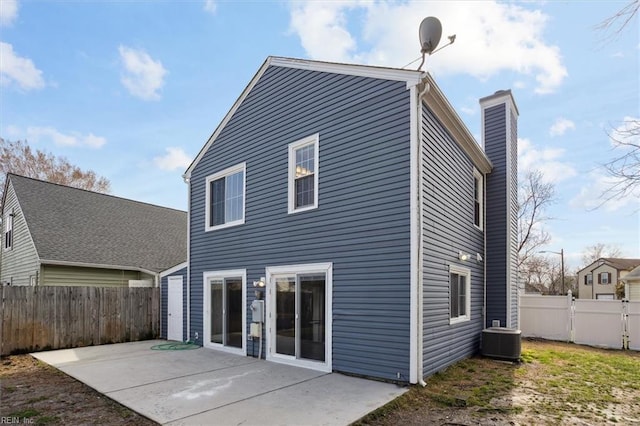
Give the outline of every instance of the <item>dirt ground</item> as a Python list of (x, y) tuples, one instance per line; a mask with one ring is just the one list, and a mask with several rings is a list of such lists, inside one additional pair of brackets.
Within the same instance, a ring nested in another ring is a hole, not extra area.
[[(523, 363), (504, 362), (477, 357), (462, 361), (429, 378), (426, 387), (414, 386), (404, 395), (355, 423), (359, 425), (395, 426), (400, 425), (484, 425), (490, 426), (505, 425), (640, 425), (640, 353), (631, 351), (610, 351), (557, 342), (535, 341), (523, 341)], [(0, 359), (0, 423), (25, 424), (121, 425), (126, 424), (148, 426), (157, 424), (137, 414), (70, 377), (28, 355), (17, 355)]]
[(157, 425), (157, 423), (139, 415), (97, 392), (76, 380), (28, 355), (15, 355), (0, 359), (0, 423), (9, 424), (60, 425), (121, 425), (125, 424), (145, 426)]

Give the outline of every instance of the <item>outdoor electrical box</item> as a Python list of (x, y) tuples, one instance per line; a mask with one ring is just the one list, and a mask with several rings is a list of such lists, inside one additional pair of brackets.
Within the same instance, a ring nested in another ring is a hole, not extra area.
[(264, 301), (262, 300), (255, 300), (251, 303), (252, 321), (252, 322), (257, 323), (263, 323), (264, 321)]

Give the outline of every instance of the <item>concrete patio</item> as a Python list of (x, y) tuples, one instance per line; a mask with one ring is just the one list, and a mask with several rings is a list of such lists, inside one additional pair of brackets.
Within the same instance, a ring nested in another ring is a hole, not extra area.
[(153, 346), (167, 342), (159, 340), (108, 345), (34, 353), (33, 356), (51, 365), (137, 412), (161, 424), (182, 425), (347, 425), (408, 390), (391, 384), (351, 377), (335, 373), (325, 373), (202, 348), (190, 350), (151, 350)]

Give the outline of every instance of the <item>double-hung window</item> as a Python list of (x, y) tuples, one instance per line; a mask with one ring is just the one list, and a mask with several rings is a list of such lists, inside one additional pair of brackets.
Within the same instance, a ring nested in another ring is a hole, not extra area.
[(11, 250), (13, 243), (13, 220), (14, 214), (12, 210), (4, 219), (5, 226), (4, 239), (4, 250)]
[(450, 324), (466, 321), (470, 320), (470, 270), (468, 269), (459, 267), (455, 265), (450, 265), (449, 277), (450, 303)]
[(611, 273), (609, 272), (603, 272), (599, 274), (599, 284), (610, 284), (611, 282)]
[(592, 285), (593, 283), (593, 274), (591, 273), (589, 273), (585, 275), (585, 285)]
[(483, 187), (483, 175), (478, 171), (474, 169), (473, 177), (474, 187), (474, 225), (481, 230), (483, 229), (484, 188)]
[(318, 171), (319, 143), (319, 135), (316, 134), (293, 143), (289, 144), (289, 157), (288, 164), (289, 168), (288, 189), (288, 212), (293, 213), (306, 210), (313, 209), (318, 207)]
[(206, 180), (206, 210), (205, 217), (206, 223), (205, 230), (208, 231), (225, 227), (242, 224), (244, 223), (245, 205), (245, 186), (246, 164), (242, 163), (210, 176)]

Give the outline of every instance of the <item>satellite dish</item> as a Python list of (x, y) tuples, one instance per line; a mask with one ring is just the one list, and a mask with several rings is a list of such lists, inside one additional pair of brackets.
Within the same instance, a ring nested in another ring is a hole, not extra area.
[(440, 22), (437, 18), (431, 16), (425, 18), (421, 23), (419, 29), (419, 39), (421, 47), (421, 53), (430, 55), (436, 48), (440, 41), (442, 33), (442, 26)]

